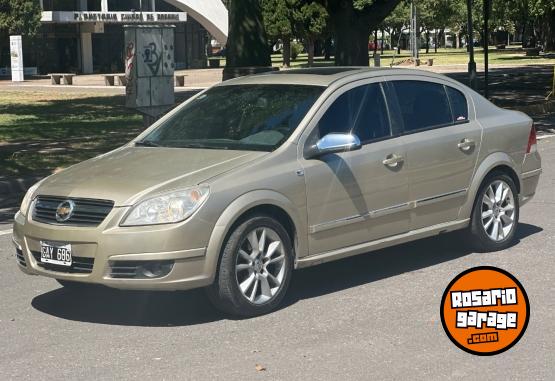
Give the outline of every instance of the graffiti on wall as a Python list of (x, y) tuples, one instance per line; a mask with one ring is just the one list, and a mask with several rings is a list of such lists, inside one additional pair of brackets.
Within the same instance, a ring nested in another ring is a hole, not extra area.
[(157, 46), (153, 41), (144, 47), (142, 55), (144, 64), (149, 68), (153, 76), (159, 75), (159, 71), (162, 58), (162, 56), (159, 52), (159, 49), (157, 49)]

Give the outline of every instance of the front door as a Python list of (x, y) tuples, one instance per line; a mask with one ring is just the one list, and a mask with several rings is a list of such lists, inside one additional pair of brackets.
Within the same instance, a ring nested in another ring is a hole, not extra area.
[(390, 99), (397, 97), (398, 111), (402, 116), (404, 127), (404, 134), (407, 151), (405, 170), (409, 179), (409, 196), (412, 206), (410, 229), (414, 230), (457, 220), (461, 206), (466, 202), (468, 189), (474, 172), (481, 143), (481, 126), (470, 113), (466, 96), (456, 85), (409, 79), (388, 82), (388, 87), (393, 93)]
[(308, 129), (305, 140), (301, 139), (301, 147), (310, 146), (322, 137), (330, 133), (352, 133), (357, 135), (363, 144), (362, 150), (327, 155), (314, 159), (300, 159), (305, 174), (309, 231), (309, 253), (313, 255), (347, 247), (406, 232), (409, 228), (408, 193), (408, 181), (403, 160), (406, 155), (403, 138), (392, 134), (388, 109), (384, 100), (383, 86), (378, 82), (359, 83), (346, 86), (328, 99), (316, 116), (314, 125)]

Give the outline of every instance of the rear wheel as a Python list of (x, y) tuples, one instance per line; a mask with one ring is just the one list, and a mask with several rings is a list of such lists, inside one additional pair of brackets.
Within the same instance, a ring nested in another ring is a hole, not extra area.
[(515, 184), (511, 177), (503, 173), (493, 173), (485, 179), (476, 198), (471, 219), (470, 233), (471, 243), (477, 251), (484, 252), (489, 252), (502, 250), (510, 247), (514, 240), (519, 218), (519, 212), (518, 193)]
[(281, 302), (289, 285), (293, 269), (293, 251), (290, 238), (283, 226), (277, 221), (270, 217), (264, 216), (253, 216), (242, 223), (232, 231), (224, 246), (215, 283), (207, 289), (210, 300), (217, 308), (231, 314), (246, 317), (257, 316), (274, 310)]

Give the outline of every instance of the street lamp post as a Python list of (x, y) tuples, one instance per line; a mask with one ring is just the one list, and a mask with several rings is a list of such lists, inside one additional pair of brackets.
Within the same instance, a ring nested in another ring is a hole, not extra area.
[(414, 1), (415, 0), (411, 1), (411, 31), (410, 38), (411, 44), (412, 56), (415, 60), (419, 58), (418, 38), (417, 27), (418, 26), (417, 21), (417, 9)]
[(472, 89), (476, 89), (477, 73), (477, 69), (474, 54), (474, 41), (473, 36), (474, 34), (473, 27), (472, 8), (473, 0), (467, 0), (468, 26), (468, 39), (467, 43), (469, 44), (469, 52), (470, 58), (468, 66), (469, 84)]
[(491, 0), (483, 0), (484, 24), (484, 62), (485, 66), (484, 77), (484, 97), (488, 98), (489, 94), (488, 88), (489, 84), (489, 21), (491, 5)]

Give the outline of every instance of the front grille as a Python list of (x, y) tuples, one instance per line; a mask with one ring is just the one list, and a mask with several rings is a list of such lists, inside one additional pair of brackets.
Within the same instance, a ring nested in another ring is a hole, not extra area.
[[(114, 205), (114, 201), (104, 200), (87, 199), (77, 198), (68, 198), (49, 196), (39, 196), (34, 204), (33, 215), (33, 220), (44, 223), (69, 226), (81, 226), (94, 227), (99, 225), (111, 211)], [(58, 222), (56, 218), (56, 211), (59, 205), (66, 200), (74, 201), (75, 207), (71, 216), (67, 221), (62, 222)]]
[(19, 264), (24, 267), (27, 267), (26, 261), (24, 256), (22, 250), (18, 248), (16, 248), (16, 258)]
[(63, 266), (47, 263), (41, 263), (41, 256), (40, 252), (32, 251), (32, 254), (36, 261), (38, 266), (47, 270), (59, 272), (69, 273), (84, 274), (88, 274), (92, 272), (94, 263), (94, 258), (78, 257), (72, 257), (72, 266)]

